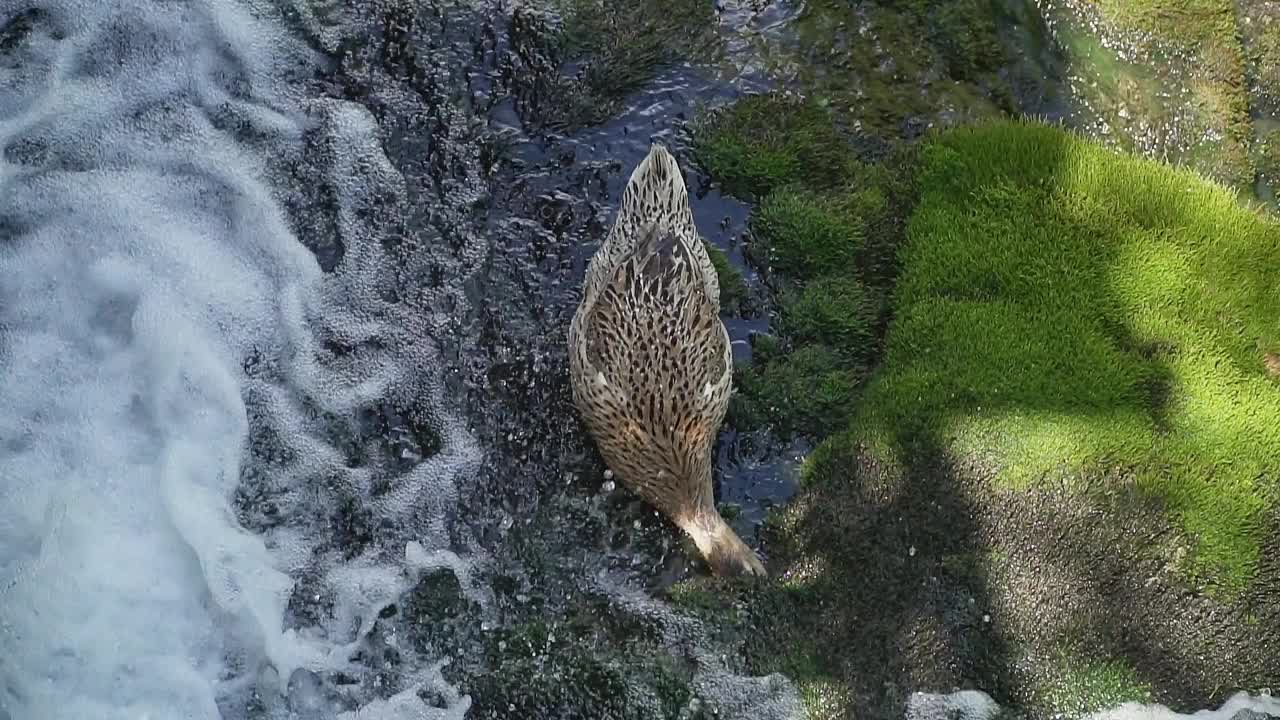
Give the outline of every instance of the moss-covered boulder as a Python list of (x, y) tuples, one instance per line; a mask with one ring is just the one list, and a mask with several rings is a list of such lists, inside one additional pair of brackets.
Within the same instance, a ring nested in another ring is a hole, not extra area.
[(831, 115), (817, 104), (799, 97), (778, 93), (749, 95), (737, 102), (699, 118), (692, 131), (695, 157), (705, 170), (732, 194), (748, 199), (762, 197), (778, 187), (795, 183), (828, 188), (840, 186), (848, 180), (855, 166), (844, 139), (833, 125)]
[(1280, 227), (1238, 205), (1234, 198), (1184, 171), (1114, 154), (1049, 127), (1002, 123), (953, 133), (927, 148), (920, 204), (912, 218), (883, 372), (871, 390), (860, 423), (866, 433), (899, 442), (925, 437), (993, 465), (999, 482), (1021, 487), (1048, 476), (1123, 468), (1143, 490), (1160, 498), (1194, 544), (1184, 569), (1207, 583), (1236, 590), (1247, 585), (1257, 567), (1264, 521), (1280, 488), (1280, 387), (1266, 360), (1279, 351)]
[[(823, 440), (804, 462), (800, 495), (771, 517), (766, 533), (778, 583), (744, 596), (753, 638), (743, 646), (754, 671), (789, 673), (798, 683), (812, 717), (899, 717), (908, 691), (977, 687), (1032, 717), (1077, 716), (1126, 700), (1156, 700), (1186, 711), (1217, 703), (1222, 690), (1280, 685), (1280, 504), (1280, 330), (1280, 226), (1195, 174), (1115, 151), (1048, 125), (1002, 121), (948, 132), (924, 142), (913, 167), (910, 219), (900, 239), (883, 354), (876, 347), (857, 233), (844, 233), (850, 255), (821, 263), (785, 262), (777, 337), (757, 342), (757, 364), (742, 371), (734, 416)], [(784, 187), (844, 223), (858, 224), (858, 212), (836, 209), (831, 189)], [(744, 620), (703, 593), (687, 590), (677, 600), (728, 625)], [(876, 364), (869, 377), (854, 370), (869, 360)], [(762, 200), (756, 213), (777, 212)], [(874, 351), (849, 357), (860, 344)]]

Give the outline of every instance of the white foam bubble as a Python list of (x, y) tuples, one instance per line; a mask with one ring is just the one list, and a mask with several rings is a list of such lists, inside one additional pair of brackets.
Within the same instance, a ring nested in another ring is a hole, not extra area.
[(1219, 708), (1199, 710), (1188, 714), (1178, 713), (1161, 704), (1145, 704), (1130, 702), (1089, 715), (1087, 720), (1233, 720), (1262, 720), (1267, 716), (1280, 719), (1280, 699), (1270, 695), (1252, 695), (1246, 692), (1237, 692), (1227, 699)]
[[(1185, 714), (1176, 712), (1164, 705), (1128, 702), (1084, 716), (1085, 720), (1264, 720), (1269, 717), (1280, 718), (1280, 699), (1267, 694), (1253, 695), (1246, 692), (1236, 692), (1217, 709), (1204, 709)], [(944, 694), (916, 692), (909, 697), (905, 715), (908, 720), (988, 720), (1002, 715), (1002, 709), (988, 694), (977, 690), (963, 690)]]
[(990, 720), (999, 716), (1001, 710), (997, 703), (986, 693), (976, 690), (962, 690), (946, 694), (915, 692), (908, 699), (905, 715), (908, 720)]
[[(30, 30), (0, 56), (0, 487), (0, 718), (217, 718), (229, 692), (251, 692), (265, 661), (283, 689), (296, 668), (341, 669), (378, 608), (409, 587), (415, 572), (404, 558), (371, 552), (347, 562), (320, 563), (337, 600), (322, 629), (285, 629), (286, 604), (301, 569), (316, 566), (314, 528), (301, 521), (259, 537), (241, 528), (229, 502), (241, 480), (250, 424), (245, 397), (261, 398), (259, 421), (271, 424), (296, 459), (271, 479), (286, 489), (299, 516), (316, 510), (304, 497), (318, 476), (331, 475), (360, 491), (370, 479), (312, 432), (298, 398), (341, 413), (390, 393), (407, 366), (428, 363), (415, 343), (387, 341), (387, 351), (348, 367), (318, 364), (314, 329), (325, 322), (354, 337), (390, 333), (392, 321), (360, 315), (376, 293), (377, 243), (345, 216), (349, 258), (336, 276), (323, 276), (315, 259), (290, 232), (257, 148), (236, 139), (241, 130), (281, 154), (299, 145), (308, 126), (290, 71), (308, 64), (306, 50), (268, 18), (274, 3), (47, 0), (32, 11), (0, 3), (0, 25), (21, 11)], [(456, 424), (440, 421), (444, 450), (420, 466), (374, 509), (378, 518), (403, 518), (425, 502), (439, 512), (404, 530), (433, 552), (446, 544), (440, 516), (454, 496), (452, 480), (476, 450)], [(321, 106), (350, 158), (381, 155), (367, 112)], [(363, 717), (404, 717), (414, 700), (405, 694), (360, 711)], [(281, 370), (272, 381), (249, 379), (243, 365), (250, 356), (268, 356)], [(379, 181), (396, 182), (383, 157)], [(347, 179), (343, 193), (371, 192)], [(439, 683), (437, 666), (418, 683)], [(467, 705), (454, 694), (449, 708)]]

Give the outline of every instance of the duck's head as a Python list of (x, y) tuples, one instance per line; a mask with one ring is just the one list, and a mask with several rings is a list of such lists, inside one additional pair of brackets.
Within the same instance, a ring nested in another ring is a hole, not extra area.
[(766, 577), (767, 572), (756, 554), (723, 519), (713, 508), (704, 510), (691, 520), (679, 523), (694, 542), (713, 574), (723, 577), (751, 576)]

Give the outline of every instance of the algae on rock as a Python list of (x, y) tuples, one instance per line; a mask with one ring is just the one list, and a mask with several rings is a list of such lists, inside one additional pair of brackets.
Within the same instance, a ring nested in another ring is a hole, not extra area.
[(1252, 192), (1255, 170), (1249, 152), (1252, 136), (1245, 62), (1233, 0), (1039, 0), (1055, 39), (1067, 54), (1075, 106), (1068, 121), (1095, 138), (1150, 157), (1190, 166), (1207, 176), (1241, 192)]

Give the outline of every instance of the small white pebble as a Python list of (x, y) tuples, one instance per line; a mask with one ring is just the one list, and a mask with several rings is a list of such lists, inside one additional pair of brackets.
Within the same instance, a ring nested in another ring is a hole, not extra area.
[(605, 469), (603, 476), (606, 481), (614, 479), (614, 472), (610, 469)]
[(612, 492), (615, 488), (615, 483), (610, 480), (602, 484), (601, 488), (602, 492), (607, 493)]
[(642, 525), (640, 521), (636, 520), (633, 524), (634, 529), (638, 530), (641, 529)]
[(984, 614), (983, 617), (983, 622), (986, 623), (990, 623), (992, 617), (988, 614)]
[(916, 555), (917, 551), (916, 547), (914, 545), (909, 548), (909, 556), (913, 557)]

